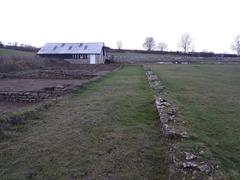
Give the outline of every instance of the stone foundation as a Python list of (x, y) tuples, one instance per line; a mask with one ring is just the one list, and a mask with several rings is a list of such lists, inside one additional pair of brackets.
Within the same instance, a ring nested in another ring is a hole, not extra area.
[(67, 89), (63, 86), (57, 86), (55, 87), (51, 87), (45, 88), (41, 90), (37, 91), (22, 91), (24, 92), (18, 91), (14, 92), (13, 90), (12, 92), (6, 91), (0, 91), (0, 101), (11, 102), (30, 103), (34, 103), (42, 101), (51, 97), (57, 97), (62, 95), (66, 93), (67, 91)]
[(83, 74), (76, 70), (74, 71), (70, 71), (52, 70), (39, 70), (41, 71), (36, 71), (20, 73), (10, 74), (12, 73), (6, 73), (0, 74), (0, 79), (6, 78), (11, 79), (48, 79), (90, 79), (94, 77), (95, 77), (95, 75), (89, 74)]
[(155, 92), (155, 106), (157, 110), (159, 116), (159, 120), (162, 130), (162, 132), (169, 146), (169, 158), (171, 162), (169, 172), (170, 172), (169, 179), (223, 179), (223, 171), (220, 170), (218, 165), (213, 158), (205, 158), (204, 153), (206, 152), (211, 153), (203, 144), (200, 148), (199, 142), (195, 142), (199, 146), (197, 150), (190, 147), (188, 148), (184, 147), (185, 143), (189, 140), (193, 138), (192, 135), (187, 132), (182, 122), (178, 122), (177, 113), (177, 109), (173, 103), (168, 102), (163, 92), (164, 88), (162, 84), (158, 79), (151, 69), (146, 66), (144, 68), (150, 88)]

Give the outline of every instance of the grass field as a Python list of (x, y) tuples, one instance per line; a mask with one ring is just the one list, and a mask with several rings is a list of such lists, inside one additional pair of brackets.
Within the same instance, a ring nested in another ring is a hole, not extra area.
[(179, 108), (181, 115), (181, 117), (187, 124), (188, 129), (197, 136), (198, 141), (202, 142), (210, 149), (214, 156), (216, 158), (221, 161), (224, 169), (229, 173), (229, 177), (235, 177), (236, 179), (240, 178), (240, 107), (240, 65), (151, 65), (152, 68), (162, 81), (166, 87), (166, 91), (168, 98), (175, 102)]
[(39, 113), (38, 118), (30, 119), (24, 124), (14, 126), (8, 130), (16, 135), (9, 139), (1, 141), (0, 146), (0, 179), (106, 179), (167, 179), (168, 172), (167, 167), (167, 148), (161, 137), (161, 133), (157, 125), (157, 115), (154, 107), (153, 94), (149, 89), (143, 69), (139, 66), (127, 66), (105, 77), (81, 89), (72, 96), (66, 97), (54, 106), (43, 112)]
[(14, 56), (29, 57), (33, 57), (37, 54), (36, 53), (24, 51), (15, 50), (7, 49), (0, 48), (0, 56), (6, 56), (4, 57), (9, 56)]

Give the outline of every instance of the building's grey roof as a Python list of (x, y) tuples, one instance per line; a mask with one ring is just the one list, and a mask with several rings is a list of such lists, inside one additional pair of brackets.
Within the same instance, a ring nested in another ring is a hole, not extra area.
[(39, 50), (37, 54), (100, 54), (104, 45), (104, 43), (103, 42), (100, 42), (96, 43), (47, 43)]

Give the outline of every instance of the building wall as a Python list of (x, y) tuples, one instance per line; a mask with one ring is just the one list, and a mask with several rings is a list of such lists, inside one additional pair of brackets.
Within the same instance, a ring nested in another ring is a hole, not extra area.
[(96, 63), (99, 64), (104, 64), (105, 62), (105, 55), (103, 54), (103, 50), (100, 55), (96, 55)]
[(90, 55), (88, 54), (89, 55), (84, 54), (80, 55), (81, 54), (71, 54), (71, 57), (69, 58), (65, 58), (63, 59), (73, 64), (90, 64)]
[(90, 59), (65, 59), (63, 60), (67, 61), (72, 64), (90, 64)]
[[(39, 56), (41, 57), (52, 58), (56, 58), (63, 59), (73, 64), (90, 64), (90, 54), (87, 54), (87, 58), (85, 57), (84, 58), (78, 54), (43, 54)], [(105, 60), (105, 56), (103, 54), (103, 50), (100, 55), (98, 54), (95, 55), (95, 63), (98, 64), (104, 64)], [(85, 56), (85, 54), (83, 55)]]
[(102, 60), (101, 55), (96, 55), (96, 64), (102, 64)]

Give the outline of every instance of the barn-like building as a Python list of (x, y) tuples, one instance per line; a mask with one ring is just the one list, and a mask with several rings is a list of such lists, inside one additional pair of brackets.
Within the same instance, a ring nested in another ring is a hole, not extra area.
[(105, 61), (106, 53), (103, 42), (99, 42), (97, 43), (47, 43), (39, 50), (37, 54), (41, 57), (60, 58), (75, 64), (103, 64)]

